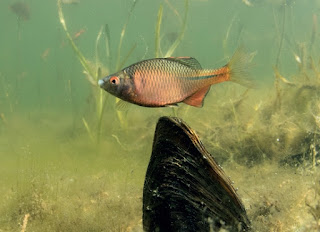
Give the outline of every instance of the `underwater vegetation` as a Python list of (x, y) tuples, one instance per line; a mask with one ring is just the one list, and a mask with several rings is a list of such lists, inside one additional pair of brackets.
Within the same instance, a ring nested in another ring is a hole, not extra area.
[[(116, 53), (116, 63), (114, 64), (110, 63), (102, 64), (101, 59), (99, 56), (99, 49), (102, 49), (99, 45), (100, 41), (103, 35), (105, 41), (104, 45), (106, 60), (110, 60), (111, 53), (110, 46), (110, 34), (108, 24), (102, 26), (96, 39), (96, 56), (94, 62), (86, 59), (74, 42), (74, 40), (68, 31), (62, 10), (61, 0), (58, 0), (58, 10), (60, 22), (61, 23), (69, 41), (79, 60), (84, 69), (84, 72), (88, 80), (93, 87), (93, 94), (95, 99), (96, 115), (96, 125), (90, 126), (86, 119), (82, 118), (85, 127), (92, 141), (96, 141), (99, 145), (101, 132), (103, 115), (106, 109), (107, 97), (109, 96), (104, 93), (102, 89), (96, 90), (100, 78), (110, 73), (120, 69), (125, 64), (127, 60), (132, 54), (136, 47), (135, 43), (122, 59), (122, 45), (129, 21), (133, 11), (137, 2), (136, 0), (133, 2), (122, 29)], [(188, 0), (185, 0), (185, 13), (181, 31), (176, 39), (166, 52), (166, 56), (170, 56), (175, 50), (181, 41), (185, 31), (188, 8)], [(160, 30), (162, 18), (162, 5), (160, 5), (157, 21), (155, 37), (156, 45), (155, 52), (156, 58), (159, 54), (161, 49), (160, 38)], [(116, 113), (118, 119), (123, 127), (126, 127), (127, 120), (125, 114), (121, 108), (123, 108), (122, 103), (117, 97), (115, 101), (117, 106)], [(112, 65), (117, 69), (112, 70)], [(96, 133), (92, 132), (96, 129)]]
[[(245, 209), (253, 231), (319, 231), (320, 203), (319, 172), (320, 100), (319, 95), (320, 81), (319, 33), (318, 29), (319, 15), (316, 10), (310, 14), (304, 33), (292, 34), (291, 27), (295, 1), (267, 1), (249, 0), (252, 6), (240, 3), (249, 10), (264, 6), (271, 2), (274, 15), (274, 20), (273, 57), (266, 57), (274, 62), (269, 68), (274, 72), (270, 75), (258, 71), (257, 79), (263, 76), (273, 81), (272, 85), (264, 84), (253, 90), (231, 84), (212, 87), (206, 98), (205, 106), (200, 109), (184, 105), (174, 109), (145, 109), (136, 105), (124, 110), (117, 99), (100, 89), (97, 83), (100, 78), (120, 70), (134, 59), (141, 60), (149, 57), (161, 57), (187, 55), (181, 52), (189, 52), (188, 47), (194, 46), (188, 23), (195, 19), (193, 7), (210, 2), (192, 0), (183, 2), (182, 8), (176, 9), (173, 1), (162, 1), (156, 8), (154, 16), (154, 30), (150, 32), (151, 39), (143, 41), (140, 37), (128, 40), (133, 20), (143, 16), (135, 15), (141, 1), (131, 1), (122, 25), (114, 31), (110, 22), (103, 24), (96, 32), (88, 28), (84, 36), (95, 34), (91, 45), (85, 50), (82, 43), (71, 34), (73, 18), (69, 17), (71, 10), (64, 8), (66, 1), (60, 0), (58, 6), (57, 27), (61, 28), (61, 37), (67, 37), (69, 43), (59, 49), (72, 51), (72, 59), (64, 60), (67, 64), (80, 62), (79, 66), (72, 67), (72, 72), (83, 70), (87, 88), (78, 90), (86, 93), (88, 104), (79, 105), (83, 110), (72, 113), (63, 109), (58, 110), (44, 107), (42, 111), (33, 109), (20, 110), (17, 96), (22, 90), (18, 83), (26, 76), (21, 70), (20, 77), (0, 71), (0, 175), (5, 178), (0, 178), (0, 231), (143, 231), (143, 185), (151, 153), (155, 126), (159, 117), (167, 115), (180, 117), (197, 132), (207, 150), (221, 166), (230, 180)], [(223, 53), (230, 54), (234, 50), (228, 44), (239, 44), (240, 39), (231, 37), (232, 32), (246, 39), (251, 36), (251, 40), (244, 45), (251, 50), (251, 42), (260, 35), (248, 35), (246, 27), (235, 28), (240, 24), (235, 16), (223, 24), (226, 32), (219, 55)], [(72, 81), (66, 79), (64, 88), (54, 88), (54, 95), (62, 93), (69, 97), (73, 94)], [(166, 17), (170, 14), (176, 20), (172, 31), (167, 30), (168, 24)], [(262, 45), (257, 50), (257, 56), (264, 56), (263, 50), (269, 50)], [(53, 45), (47, 63), (56, 55)], [(77, 104), (74, 97), (69, 103), (70, 108)], [(75, 7), (80, 8), (85, 1), (80, 1)], [(57, 76), (66, 78), (60, 69)], [(94, 50), (94, 56), (87, 55), (88, 51)], [(28, 23), (34, 19), (33, 14)], [(201, 36), (201, 44), (205, 36)]]

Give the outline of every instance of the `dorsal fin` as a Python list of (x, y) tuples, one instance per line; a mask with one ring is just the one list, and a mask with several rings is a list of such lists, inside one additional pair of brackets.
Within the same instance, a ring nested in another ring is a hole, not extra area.
[(170, 57), (166, 58), (166, 59), (174, 61), (186, 66), (187, 66), (192, 69), (197, 70), (198, 70), (202, 69), (201, 65), (195, 58), (189, 57)]

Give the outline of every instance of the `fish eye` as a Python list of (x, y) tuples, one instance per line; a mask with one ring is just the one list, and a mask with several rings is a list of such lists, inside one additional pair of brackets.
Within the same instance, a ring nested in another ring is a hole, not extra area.
[(111, 81), (109, 82), (113, 85), (115, 85), (119, 84), (119, 78), (116, 76), (112, 76), (109, 81)]

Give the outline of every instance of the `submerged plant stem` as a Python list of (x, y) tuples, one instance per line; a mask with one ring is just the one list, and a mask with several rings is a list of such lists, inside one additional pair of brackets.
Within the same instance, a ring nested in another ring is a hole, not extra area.
[(105, 35), (106, 35), (105, 39), (106, 47), (106, 51), (107, 59), (109, 59), (110, 55), (110, 34), (108, 24), (106, 24), (104, 28), (105, 30)]
[(86, 118), (82, 118), (83, 123), (86, 129), (89, 136), (93, 143), (95, 141), (91, 130), (89, 125), (85, 119)]
[(100, 90), (100, 102), (99, 100), (100, 104), (99, 111), (97, 116), (98, 116), (97, 134), (97, 144), (99, 144), (100, 143), (101, 131), (103, 119), (103, 117), (106, 105), (107, 99), (109, 95), (105, 95), (105, 97), (103, 97), (103, 92), (104, 91)]
[[(276, 59), (275, 70), (278, 70), (279, 66), (279, 62), (282, 49), (284, 39), (285, 29), (286, 8), (286, 0), (284, 0), (283, 3), (283, 14), (282, 27), (281, 31), (279, 48), (278, 53)], [(281, 107), (281, 103), (282, 101), (281, 99), (281, 95), (279, 83), (279, 78), (276, 78), (275, 82), (276, 96), (275, 106), (278, 111)], [(277, 75), (276, 72), (275, 75)]]
[(135, 43), (131, 48), (120, 64), (120, 67), (123, 67), (128, 59), (131, 55), (137, 46), (137, 43)]
[(21, 227), (21, 232), (25, 232), (27, 227), (28, 219), (30, 216), (30, 214), (28, 213), (26, 214), (25, 215), (23, 220), (22, 229)]
[(94, 72), (92, 70), (89, 66), (85, 58), (79, 49), (74, 42), (71, 35), (70, 34), (67, 29), (67, 28), (62, 10), (61, 1), (62, 0), (58, 0), (57, 5), (58, 5), (58, 9), (59, 19), (62, 26), (72, 47), (81, 64), (87, 73), (93, 77), (94, 76)]
[(133, 4), (127, 16), (126, 22), (125, 23), (123, 27), (121, 32), (119, 41), (117, 57), (116, 70), (117, 71), (121, 68), (120, 63), (121, 65), (120, 58), (122, 45), (124, 36), (126, 32), (126, 29), (128, 24), (133, 11), (135, 6), (137, 2), (137, 0), (134, 0), (133, 3)]
[(188, 0), (185, 0), (185, 13), (184, 15), (182, 28), (180, 33), (178, 37), (175, 41), (171, 46), (165, 55), (165, 57), (170, 57), (179, 45), (182, 40), (183, 39), (186, 28), (187, 23), (187, 19), (189, 4)]
[(160, 30), (162, 21), (163, 11), (163, 6), (161, 3), (158, 11), (157, 24), (156, 23), (155, 39), (155, 57), (157, 58), (159, 57), (160, 45)]
[[(95, 60), (96, 66), (94, 67), (99, 67), (100, 63), (100, 60), (98, 50), (98, 45), (102, 34), (103, 28), (102, 26), (99, 31), (96, 39), (95, 50)], [(95, 73), (95, 79), (98, 80), (99, 76), (99, 68), (96, 68)]]
[[(126, 32), (126, 29), (133, 11), (137, 2), (137, 0), (133, 0), (133, 3), (129, 12), (127, 16), (127, 18), (121, 32), (118, 47), (117, 58), (116, 67), (116, 71), (118, 71), (126, 61), (132, 53), (136, 46), (136, 44), (132, 47), (127, 55), (123, 61), (121, 63), (121, 57), (120, 59), (121, 54), (121, 50), (124, 36)], [(121, 111), (118, 110), (116, 111), (118, 119), (120, 122), (121, 126), (125, 128), (127, 127), (125, 118), (125, 114)], [(120, 101), (118, 100), (120, 99), (116, 98), (116, 104)]]
[(279, 48), (276, 60), (276, 66), (274, 67), (278, 68), (279, 65), (279, 61), (282, 49), (284, 39), (285, 29), (285, 24), (286, 20), (285, 22), (286, 14), (286, 0), (284, 0), (283, 5), (283, 14), (282, 27), (281, 31), (280, 40)]

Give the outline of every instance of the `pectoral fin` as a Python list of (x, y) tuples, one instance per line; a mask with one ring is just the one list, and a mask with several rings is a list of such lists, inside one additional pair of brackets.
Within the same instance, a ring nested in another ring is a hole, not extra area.
[(130, 106), (131, 105), (127, 102), (123, 100), (119, 99), (117, 99), (116, 104), (116, 110), (119, 111), (127, 111)]
[(203, 102), (206, 95), (210, 89), (211, 86), (207, 86), (209, 87), (205, 87), (199, 90), (184, 100), (183, 102), (186, 104), (197, 107), (201, 107), (203, 106)]

